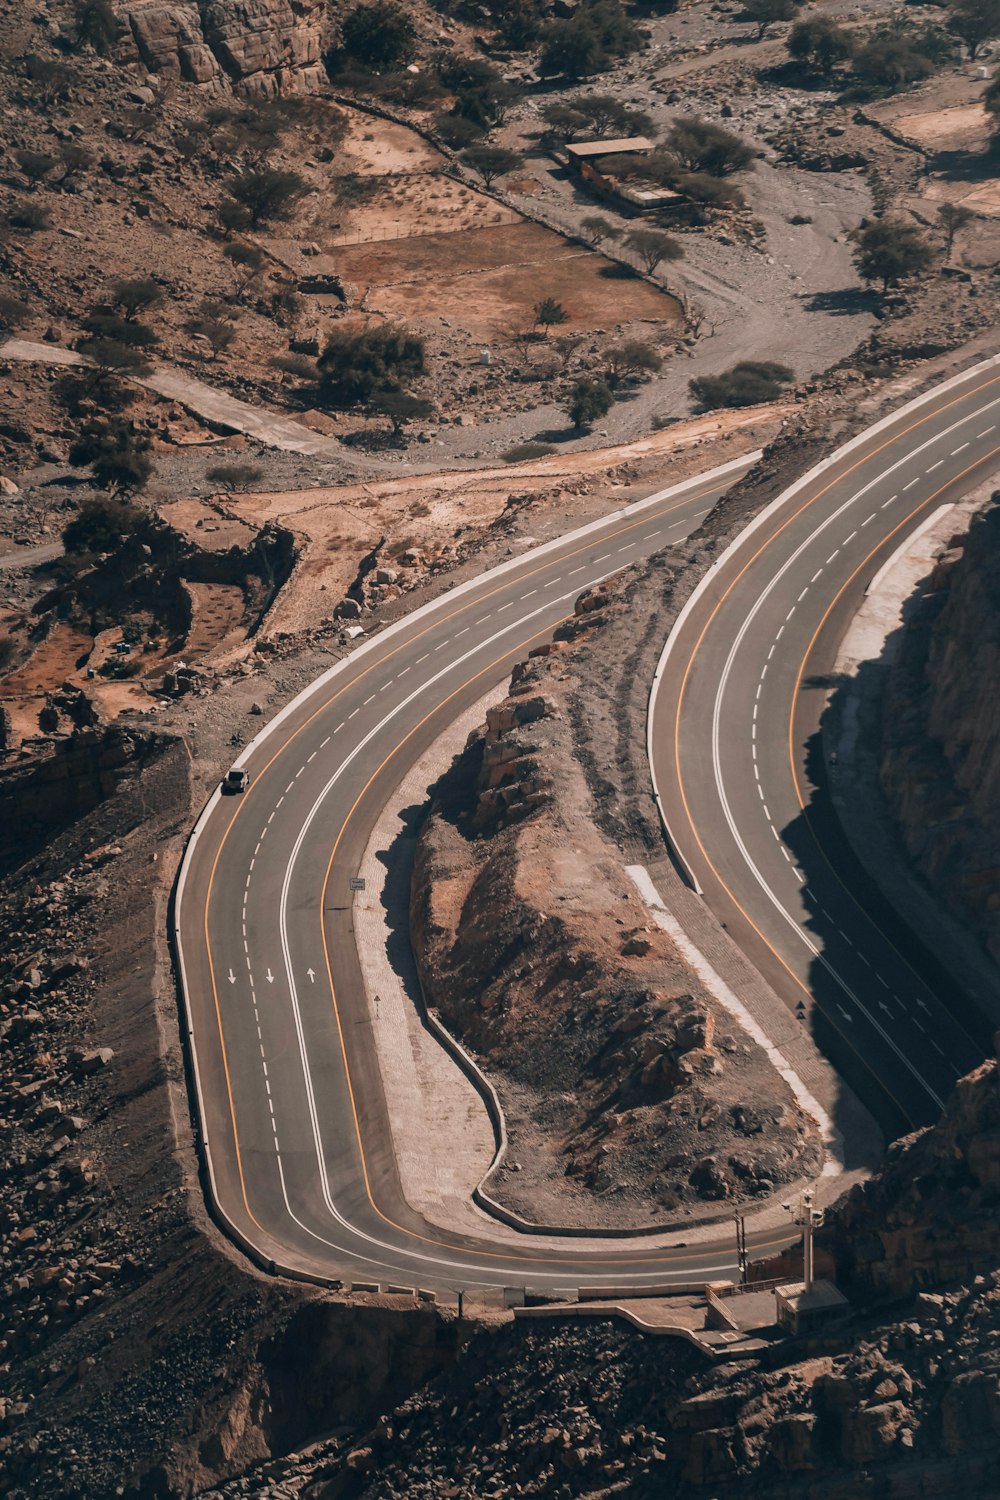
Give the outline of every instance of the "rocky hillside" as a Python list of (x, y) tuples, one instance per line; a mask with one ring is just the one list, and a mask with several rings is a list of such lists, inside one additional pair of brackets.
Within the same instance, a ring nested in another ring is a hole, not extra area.
[(679, 1342), (630, 1336), (612, 1324), (594, 1327), (547, 1323), (537, 1330), (526, 1324), (478, 1338), (455, 1370), (402, 1406), (352, 1454), (355, 1466), (335, 1465), (333, 1477), (284, 1492), (321, 1500), (408, 1500), (444, 1496), (625, 1496), (653, 1500), (669, 1495), (808, 1500), (908, 1500), (941, 1495), (993, 1496), (1000, 1443), (993, 1364), (1000, 1325), (1000, 1289), (993, 1280), (943, 1296), (920, 1295), (900, 1323), (858, 1322), (843, 1352), (815, 1343), (751, 1369), (741, 1364), (710, 1370)]
[(996, 693), (1000, 669), (1000, 492), (938, 563), (931, 592), (914, 616), (891, 680), (884, 724), (882, 783), (911, 857), (950, 908), (972, 925), (993, 957), (1000, 963), (1000, 699)]
[(444, 779), (422, 835), (412, 885), (411, 931), (428, 1002), (479, 1057), (499, 1087), (511, 1137), (506, 1161), (488, 1190), (525, 1217), (546, 1222), (590, 1222), (595, 1212), (609, 1224), (635, 1226), (679, 1210), (701, 1218), (712, 1205), (759, 1198), (818, 1168), (822, 1152), (816, 1131), (762, 1053), (706, 993), (666, 935), (652, 924), (623, 871), (620, 852), (595, 827), (593, 799), (574, 751), (568, 704), (576, 676), (570, 636), (590, 638), (626, 609), (600, 592), (580, 600), (577, 619), (557, 644), (515, 670), (509, 700), (489, 711), (487, 724)]
[(926, 1500), (939, 1496), (995, 1497), (1000, 1430), (996, 1393), (1000, 1324), (1000, 1274), (994, 1226), (1000, 1201), (1000, 1091), (996, 1064), (991, 1062), (963, 1082), (943, 1122), (895, 1146), (883, 1174), (850, 1196), (831, 1217), (826, 1237), (855, 1305), (849, 1321), (809, 1340), (784, 1341), (755, 1359), (711, 1367), (689, 1346), (671, 1339), (640, 1336), (617, 1323), (525, 1322), (479, 1333), (439, 1377), (364, 1432), (318, 1446), (300, 1457), (252, 1473), (214, 1493), (327, 1500), (418, 1500), (422, 1497), (543, 1496), (715, 1497), (719, 1500)]

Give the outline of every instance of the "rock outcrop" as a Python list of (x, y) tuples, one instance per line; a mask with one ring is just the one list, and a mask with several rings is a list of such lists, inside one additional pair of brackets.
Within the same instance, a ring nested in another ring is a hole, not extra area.
[(948, 906), (974, 928), (993, 958), (1000, 962), (1000, 693), (1000, 506), (993, 501), (958, 539), (939, 561), (932, 582), (933, 590), (914, 616), (891, 680), (885, 714), (882, 784), (911, 857)]
[(327, 79), (321, 62), (328, 11), (320, 0), (202, 0), (198, 3), (186, 3), (182, 0), (142, 0), (125, 11), (130, 37), (141, 62), (152, 73), (201, 85), (232, 85), (257, 94), (319, 90)]
[[(552, 1223), (603, 1222), (639, 1227), (674, 1213), (707, 1217), (727, 1203), (758, 1199), (819, 1167), (821, 1152), (817, 1131), (758, 1047), (710, 997), (664, 932), (653, 924), (623, 870), (622, 853), (596, 828), (594, 803), (583, 768), (574, 756), (568, 699), (574, 680), (572, 644), (564, 638), (515, 669), (509, 699), (488, 711), (487, 723), (442, 782), (420, 841), (412, 885), (411, 934), (428, 1002), (481, 1060), (500, 1090), (510, 1136), (506, 1162), (490, 1181), (488, 1192), (525, 1218)], [(599, 591), (579, 601), (577, 623), (564, 633), (591, 636), (625, 608)]]
[(996, 1062), (990, 1060), (959, 1083), (939, 1124), (895, 1142), (889, 1149), (882, 1173), (852, 1190), (830, 1215), (827, 1243), (834, 1256), (839, 1277), (860, 1297), (906, 1297), (933, 1286), (973, 1281), (976, 1276), (991, 1273), (1000, 1262), (996, 1228), (1000, 1205), (1000, 1087)]

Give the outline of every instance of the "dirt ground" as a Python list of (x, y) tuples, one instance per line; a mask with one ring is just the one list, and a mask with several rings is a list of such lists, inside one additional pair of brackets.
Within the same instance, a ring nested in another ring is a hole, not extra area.
[[(770, 441), (791, 405), (712, 414), (681, 423), (636, 442), (598, 451), (559, 454), (518, 464), (473, 471), (455, 471), (281, 493), (231, 496), (226, 505), (256, 528), (270, 521), (289, 527), (300, 541), (300, 561), (261, 629), (265, 638), (312, 630), (323, 623), (354, 580), (362, 557), (383, 537), (389, 538), (388, 555), (399, 561), (400, 585), (409, 587), (425, 580), (427, 567), (445, 566), (456, 559), (463, 538), (484, 537), (510, 511), (523, 517), (522, 527), (538, 539), (567, 512), (579, 523)], [(422, 554), (418, 565), (407, 567), (401, 556), (409, 548)]]

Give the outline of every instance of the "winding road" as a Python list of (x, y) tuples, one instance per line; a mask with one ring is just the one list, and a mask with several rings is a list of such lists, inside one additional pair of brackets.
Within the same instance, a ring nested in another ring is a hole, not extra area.
[[(444, 1231), (414, 1212), (400, 1190), (351, 919), (351, 886), (372, 826), (400, 780), (451, 720), (496, 684), (568, 614), (582, 589), (684, 536), (749, 465), (750, 458), (662, 493), (462, 584), (364, 644), (285, 709), (239, 759), (253, 778), (243, 797), (212, 795), (188, 844), (175, 898), (174, 923), (203, 1159), (211, 1205), (229, 1232), (258, 1262), (301, 1277), (444, 1290), (526, 1285), (552, 1294), (581, 1286), (667, 1285), (726, 1276), (736, 1269), (732, 1238), (691, 1248), (643, 1239), (519, 1239), (485, 1221), (481, 1239)], [(741, 945), (805, 1019), (823, 1023), (907, 1121), (929, 1118), (959, 1072), (982, 1055), (940, 995), (882, 931), (874, 906), (841, 887), (825, 824), (814, 821), (806, 756), (825, 694), (807, 686), (827, 669), (859, 591), (901, 539), (944, 496), (970, 486), (1000, 449), (1000, 369), (973, 372), (898, 416), (772, 506), (716, 566), (671, 636), (651, 703), (650, 739), (658, 793), (674, 850)], [(751, 1236), (750, 1253), (760, 1255), (790, 1240), (774, 1231)]]

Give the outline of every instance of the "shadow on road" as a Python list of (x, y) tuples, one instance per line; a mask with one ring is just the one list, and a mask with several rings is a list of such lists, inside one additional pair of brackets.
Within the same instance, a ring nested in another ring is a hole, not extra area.
[(930, 1100), (909, 1119), (874, 1077), (866, 1062), (863, 1043), (852, 1046), (850, 1013), (857, 1007), (832, 969), (845, 968), (852, 991), (874, 1015), (885, 996), (873, 970), (855, 960), (849, 945), (828, 948), (831, 931), (838, 927), (855, 936), (861, 931), (860, 948), (868, 923), (876, 927), (980, 1048), (984, 1057), (991, 1054), (991, 1030), (936, 953), (934, 931), (916, 933), (865, 868), (846, 833), (833, 796), (852, 798), (854, 793), (832, 748), (835, 727), (843, 737), (845, 722), (856, 716), (858, 695), (870, 698), (878, 692), (885, 662), (864, 662), (855, 673), (818, 675), (804, 680), (804, 690), (831, 694), (820, 718), (820, 729), (807, 741), (803, 790), (808, 796), (802, 812), (781, 830), (781, 837), (805, 877), (805, 918), (794, 912), (820, 951), (810, 964), (808, 983), (815, 1003), (798, 1011), (800, 1022), (810, 1025), (815, 1042), (891, 1138), (937, 1118)]

